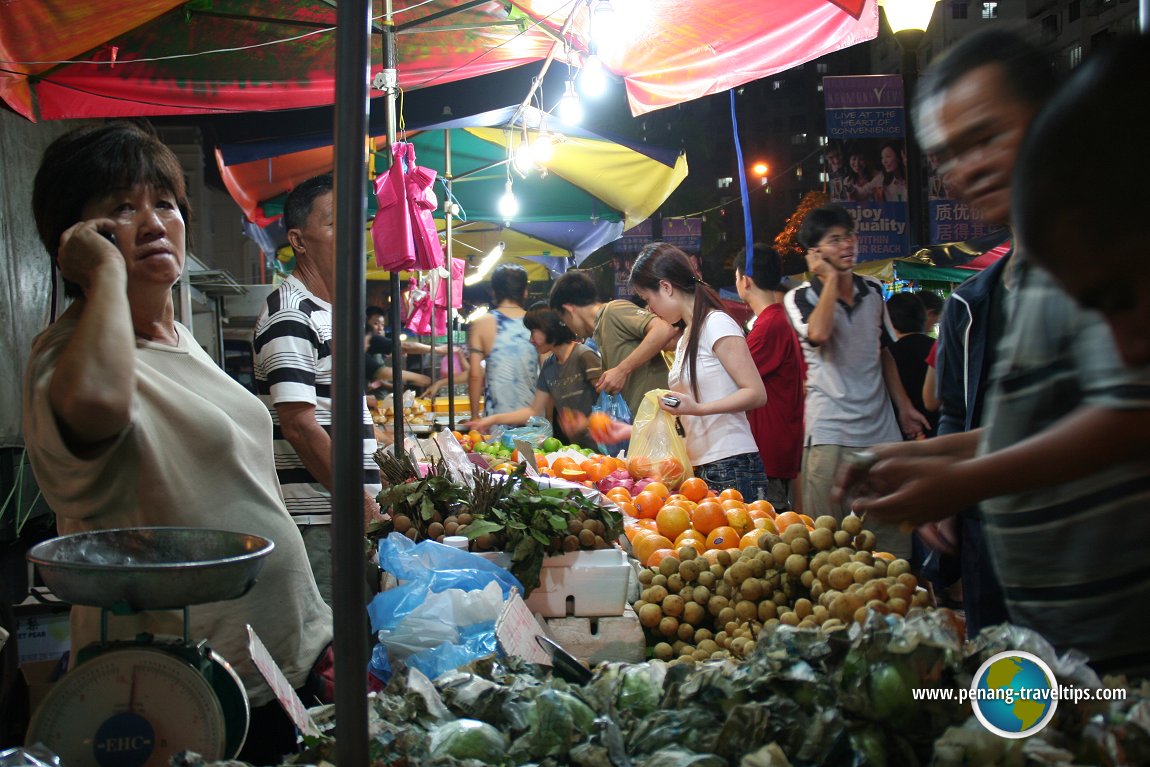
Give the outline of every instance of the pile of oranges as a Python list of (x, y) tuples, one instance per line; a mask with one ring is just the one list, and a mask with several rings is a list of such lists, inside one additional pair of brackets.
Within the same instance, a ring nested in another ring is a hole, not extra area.
[(652, 482), (634, 497), (624, 488), (614, 488), (605, 494), (624, 512), (624, 529), (636, 558), (646, 566), (658, 568), (664, 557), (677, 557), (680, 547), (690, 546), (707, 556), (711, 552), (755, 546), (763, 533), (781, 534), (790, 525), (799, 524), (813, 530), (814, 521), (805, 515), (789, 512), (777, 513), (772, 505), (764, 500), (745, 502), (738, 490), (728, 489), (715, 493), (701, 478), (688, 478), (673, 495), (664, 483)]
[(560, 478), (573, 482), (591, 486), (607, 477), (613, 472), (624, 467), (624, 463), (619, 459), (604, 455), (593, 454), (580, 461), (565, 455), (554, 458), (550, 463), (544, 454), (538, 452), (535, 456), (540, 475)]

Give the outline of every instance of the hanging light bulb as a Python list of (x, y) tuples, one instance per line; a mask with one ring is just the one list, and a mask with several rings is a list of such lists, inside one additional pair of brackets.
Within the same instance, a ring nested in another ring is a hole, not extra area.
[(533, 145), (527, 141), (525, 136), (515, 149), (513, 156), (513, 165), (515, 169), (520, 175), (525, 177), (532, 168), (534, 162), (533, 149)]
[(593, 54), (586, 59), (578, 79), (581, 92), (589, 98), (597, 98), (605, 92), (607, 85), (607, 75), (601, 59), (597, 54)]
[(558, 105), (558, 111), (560, 120), (564, 123), (570, 125), (577, 125), (582, 121), (583, 115), (583, 109), (577, 93), (576, 93), (573, 80), (568, 79), (565, 85), (565, 92)]
[(611, 55), (618, 44), (619, 34), (615, 10), (609, 0), (591, 0), (591, 34), (596, 50), (607, 55)]
[(534, 164), (544, 168), (549, 163), (553, 156), (554, 152), (554, 140), (551, 134), (547, 133), (539, 133), (531, 143), (531, 153)]
[(511, 179), (509, 177), (506, 182), (504, 193), (498, 202), (498, 210), (500, 214), (507, 223), (519, 212), (519, 203), (514, 193)]

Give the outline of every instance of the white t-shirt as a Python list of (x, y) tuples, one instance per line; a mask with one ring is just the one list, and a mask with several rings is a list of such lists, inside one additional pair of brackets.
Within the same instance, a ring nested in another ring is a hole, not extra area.
[[(267, 410), (255, 396), (225, 374), (197, 344), (190, 330), (177, 323), (178, 346), (137, 341), (136, 396), (131, 422), (113, 442), (92, 458), (72, 454), (61, 435), (47, 393), (58, 356), (77, 326), (68, 313), (35, 339), (27, 369), (23, 399), (25, 440), (32, 467), (47, 502), (56, 515), (59, 534), (129, 527), (164, 526), (197, 527), (261, 535), (276, 544), (251, 591), (239, 599), (191, 606), (189, 633), (193, 641), (204, 639), (237, 670), (255, 707), (271, 701), (274, 696), (249, 657), (245, 624), (252, 624), (293, 687), (301, 686), (319, 655), (332, 639), (332, 614), (317, 590), (300, 534), (283, 504), (272, 456), (272, 424)], [(182, 635), (183, 623), (180, 611), (152, 611), (108, 618), (108, 639), (128, 639), (145, 630), (157, 635)], [(76, 606), (71, 611), (71, 641), (74, 652), (99, 638), (100, 608)]]
[[(741, 341), (746, 337), (734, 319), (724, 312), (712, 311), (702, 320), (697, 353), (698, 396), (696, 397), (690, 383), (690, 366), (686, 357), (688, 334), (682, 335), (677, 344), (675, 359), (668, 377), (670, 388), (690, 395), (702, 403), (713, 402), (736, 392), (739, 387), (714, 353), (714, 346), (719, 339), (736, 335)], [(681, 417), (691, 464), (696, 467), (729, 457), (758, 451), (746, 414), (739, 412), (700, 416), (685, 416)]]

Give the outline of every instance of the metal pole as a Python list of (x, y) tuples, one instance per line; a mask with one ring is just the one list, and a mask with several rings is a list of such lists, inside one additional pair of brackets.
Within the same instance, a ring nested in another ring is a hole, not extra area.
[(1140, 0), (1139, 7), (1139, 28), (1142, 34), (1150, 33), (1150, 0)]
[(343, 765), (364, 765), (368, 764), (366, 690), (368, 654), (368, 631), (365, 621), (366, 586), (363, 569), (363, 382), (364, 378), (363, 325), (365, 295), (365, 199), (367, 159), (368, 87), (371, 11), (371, 0), (348, 0), (337, 5), (334, 184), (336, 256), (334, 335), (333, 426), (333, 533), (332, 548), (336, 705), (340, 726), (336, 763)]
[(451, 155), (451, 131), (447, 129), (444, 136), (445, 142), (444, 177), (446, 181), (445, 220), (447, 279), (447, 366), (449, 427), (453, 432), (456, 428), (455, 417), (455, 373), (454, 369), (455, 353), (454, 343), (455, 313), (453, 305), (453, 276), (452, 272), (453, 256), (454, 201), (451, 194), (453, 181)]
[[(402, 287), (398, 270), (389, 273), (390, 301), (389, 321), (393, 343), (392, 366), (393, 406), (393, 450), (397, 453), (404, 450), (403, 409), (403, 387), (402, 380), (403, 364), (402, 343), (400, 339), (401, 321)], [(383, 45), (384, 70), (386, 94), (386, 114), (387, 156), (389, 165), (393, 160), (392, 148), (396, 142), (397, 122), (395, 111), (395, 99), (397, 80), (397, 47), (391, 0), (387, 0), (386, 18), (384, 22)]]
[(903, 30), (895, 35), (902, 52), (901, 66), (903, 82), (906, 126), (905, 132), (907, 187), (907, 205), (909, 244), (911, 252), (927, 245), (929, 241), (926, 224), (928, 220), (924, 210), (925, 196), (921, 150), (915, 135), (910, 114), (918, 77), (917, 49), (925, 33), (921, 30)]

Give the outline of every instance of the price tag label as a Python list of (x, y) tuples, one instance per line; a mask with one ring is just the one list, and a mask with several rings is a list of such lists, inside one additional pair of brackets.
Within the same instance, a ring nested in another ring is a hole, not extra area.
[(319, 729), (307, 711), (305, 706), (252, 627), (248, 624), (249, 649), (253, 662), (271, 688), (280, 704), (299, 730), (307, 736), (320, 736)]
[(536, 635), (547, 635), (520, 595), (517, 589), (513, 589), (510, 596), (506, 601), (502, 612), (496, 622), (495, 630), (497, 639), (504, 652), (510, 656), (515, 656), (532, 663), (551, 666), (552, 662), (550, 654), (545, 651), (536, 640)]
[(515, 447), (522, 459), (526, 461), (529, 476), (538, 477), (539, 473), (538, 467), (533, 447), (527, 442), (523, 440), (517, 439), (514, 441)]

